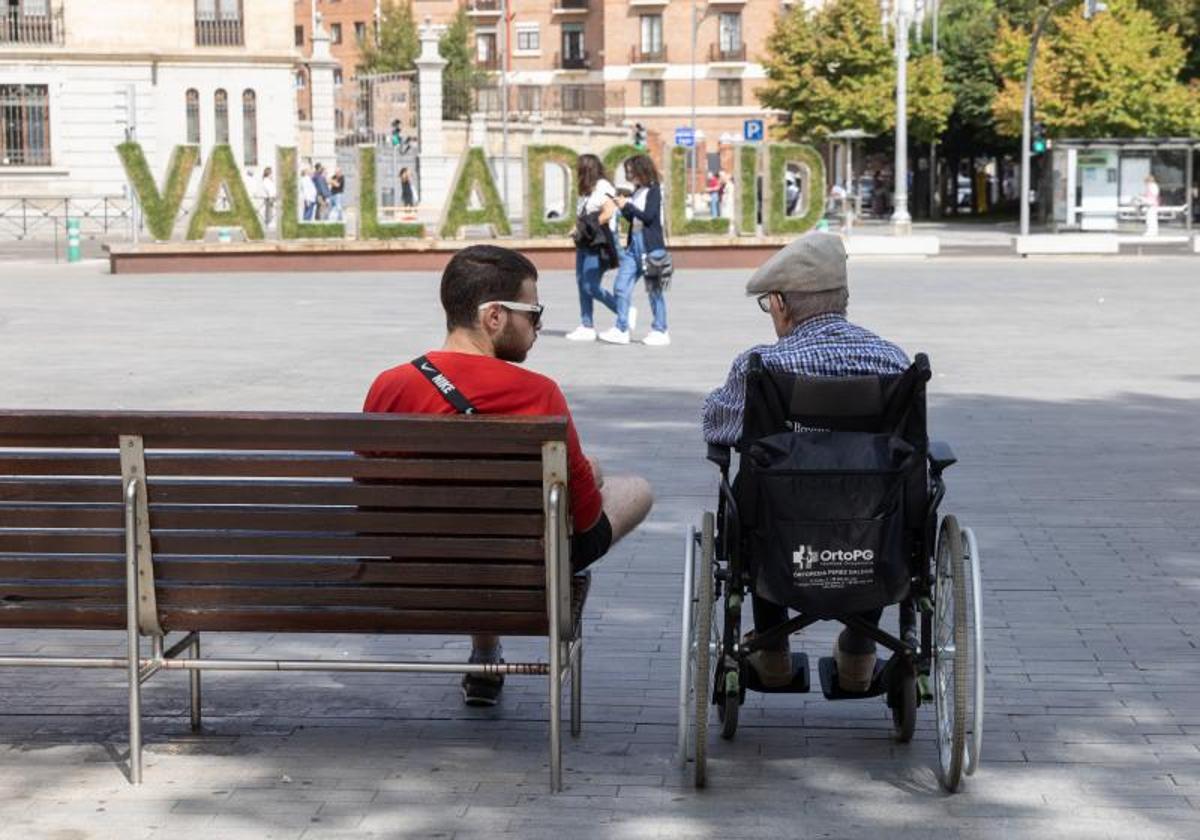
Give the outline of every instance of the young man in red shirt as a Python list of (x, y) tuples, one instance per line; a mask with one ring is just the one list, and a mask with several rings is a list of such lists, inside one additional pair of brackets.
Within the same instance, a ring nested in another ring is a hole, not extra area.
[[(449, 262), (442, 276), (440, 295), (449, 333), (441, 349), (378, 374), (366, 398), (363, 411), (393, 413), (551, 415), (567, 416), (568, 484), (572, 525), (571, 568), (578, 573), (596, 561), (646, 517), (653, 501), (649, 482), (638, 476), (603, 477), (598, 462), (584, 455), (564, 396), (554, 380), (518, 366), (536, 341), (544, 308), (537, 300), (537, 270), (526, 257), (510, 249), (489, 245), (474, 245), (459, 251)], [(495, 705), (503, 684), (503, 675), (466, 675), (463, 680), (464, 700), (470, 705)], [(496, 636), (473, 636), (472, 663), (502, 662), (499, 640)], [(454, 386), (450, 394), (433, 382), (439, 375)]]

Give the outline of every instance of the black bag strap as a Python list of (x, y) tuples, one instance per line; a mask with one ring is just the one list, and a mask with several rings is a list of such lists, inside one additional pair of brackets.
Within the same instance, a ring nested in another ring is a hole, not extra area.
[(447, 402), (460, 414), (476, 414), (476, 409), (473, 405), (439, 369), (424, 355), (411, 362), (430, 382)]

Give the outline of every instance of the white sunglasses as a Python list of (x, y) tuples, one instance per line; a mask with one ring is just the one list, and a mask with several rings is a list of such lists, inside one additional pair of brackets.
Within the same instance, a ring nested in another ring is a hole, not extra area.
[(533, 326), (536, 327), (540, 324), (542, 314), (545, 310), (545, 306), (541, 304), (534, 304), (510, 301), (489, 301), (479, 305), (478, 309), (481, 311), (485, 308), (494, 305), (500, 306), (511, 311), (517, 311), (531, 313), (531, 321)]

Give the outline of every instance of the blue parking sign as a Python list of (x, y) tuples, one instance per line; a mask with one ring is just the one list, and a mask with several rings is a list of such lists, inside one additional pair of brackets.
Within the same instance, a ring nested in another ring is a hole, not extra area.
[(690, 147), (695, 147), (695, 137), (693, 131), (690, 127), (680, 127), (675, 129), (674, 140), (676, 146)]
[(744, 121), (743, 135), (745, 140), (749, 142), (758, 142), (764, 140), (764, 121), (760, 119), (752, 119)]

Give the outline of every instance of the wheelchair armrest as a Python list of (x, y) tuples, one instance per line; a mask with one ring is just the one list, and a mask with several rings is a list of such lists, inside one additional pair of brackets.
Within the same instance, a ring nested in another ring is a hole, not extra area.
[(731, 447), (727, 445), (710, 443), (707, 446), (707, 459), (717, 465), (723, 470), (728, 470), (731, 464)]
[(935, 475), (939, 475), (945, 469), (957, 462), (957, 458), (949, 444), (943, 441), (929, 441), (928, 458), (932, 470)]

